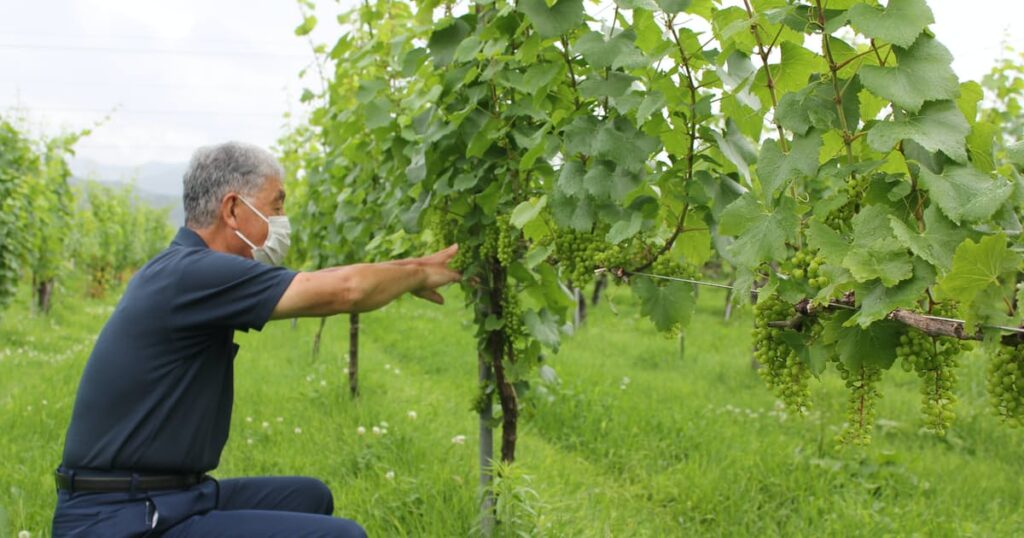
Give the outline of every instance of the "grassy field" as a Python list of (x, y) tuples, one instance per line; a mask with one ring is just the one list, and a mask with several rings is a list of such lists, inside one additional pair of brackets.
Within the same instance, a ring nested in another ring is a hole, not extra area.
[[(1007, 429), (986, 413), (983, 377), (984, 357), (972, 356), (963, 370), (957, 423), (944, 441), (919, 432), (917, 378), (895, 370), (886, 377), (873, 446), (838, 451), (832, 440), (843, 419), (845, 395), (836, 375), (812, 384), (815, 409), (807, 418), (782, 412), (750, 366), (750, 315), (742, 310), (728, 324), (721, 321), (722, 294), (703, 289), (699, 310), (687, 335), (685, 357), (679, 357), (677, 341), (657, 334), (624, 294), (613, 290), (611, 299), (592, 311), (590, 321), (547, 362), (559, 379), (532, 393), (520, 432), (519, 461), (504, 489), (514, 492), (515, 531), (542, 536), (1024, 536), (1024, 462), (1021, 432)], [(470, 409), (476, 386), (475, 344), (460, 293), (452, 292), (444, 308), (410, 299), (362, 317), (362, 398), (349, 400), (342, 370), (348, 330), (345, 317), (328, 320), (322, 356), (314, 362), (310, 350), (318, 320), (272, 323), (261, 333), (237, 335), (242, 348), (236, 363), (236, 397), (231, 435), (216, 477), (296, 473), (323, 478), (335, 492), (337, 515), (358, 519), (373, 536), (463, 536), (473, 534), (477, 509), (477, 421)], [(29, 531), (32, 536), (47, 536), (54, 500), (51, 472), (58, 462), (77, 382), (93, 341), (117, 299), (87, 300), (75, 286), (63, 292), (49, 318), (31, 314), (26, 291), (0, 321), (0, 536)], [(465, 434), (464, 445), (452, 440)]]

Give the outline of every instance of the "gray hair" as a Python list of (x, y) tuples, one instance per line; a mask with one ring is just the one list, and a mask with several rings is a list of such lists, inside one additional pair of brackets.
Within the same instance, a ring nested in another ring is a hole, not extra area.
[(283, 168), (270, 152), (258, 146), (233, 141), (222, 144), (202, 147), (196, 150), (183, 177), (183, 202), (187, 226), (191, 228), (205, 228), (215, 223), (220, 202), (227, 193), (234, 192), (248, 196), (256, 193), (269, 177), (284, 178)]

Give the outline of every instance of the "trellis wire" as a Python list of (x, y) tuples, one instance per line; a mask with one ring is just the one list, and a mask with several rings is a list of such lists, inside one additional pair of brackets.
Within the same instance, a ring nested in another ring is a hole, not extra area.
[[(724, 289), (736, 290), (736, 286), (712, 282), (653, 274), (649, 273), (633, 271), (623, 271), (624, 274), (649, 277), (650, 278), (689, 283), (695, 285)], [(1000, 330), (1017, 333), (1024, 333), (1024, 328), (997, 325), (979, 324), (981, 327)], [(921, 317), (934, 320), (966, 324), (965, 320), (922, 314)], [(854, 307), (846, 304), (829, 301), (828, 306), (836, 308), (851, 310), (858, 310)], [(594, 271), (598, 273), (606, 272), (613, 272), (603, 268)], [(751, 293), (757, 294), (760, 291), (756, 289), (750, 289)]]

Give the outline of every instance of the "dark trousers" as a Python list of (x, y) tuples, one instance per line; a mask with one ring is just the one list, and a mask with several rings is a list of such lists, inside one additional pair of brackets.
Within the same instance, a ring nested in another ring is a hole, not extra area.
[(139, 537), (160, 536), (170, 538), (199, 537), (311, 537), (365, 538), (366, 532), (354, 521), (330, 516), (334, 510), (332, 493), (324, 483), (316, 479), (301, 477), (261, 477), (222, 480), (208, 480), (186, 490), (110, 493), (74, 492), (59, 491), (53, 523), (53, 538), (65, 536)]

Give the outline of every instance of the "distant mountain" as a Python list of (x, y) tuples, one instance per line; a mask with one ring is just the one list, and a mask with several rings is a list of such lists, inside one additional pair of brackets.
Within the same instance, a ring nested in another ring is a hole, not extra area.
[(182, 202), (182, 177), (188, 163), (148, 163), (134, 167), (109, 165), (82, 158), (74, 158), (69, 163), (72, 173), (71, 184), (78, 184), (93, 181), (113, 186), (125, 185), (134, 183), (137, 194), (142, 201), (154, 207), (170, 207), (169, 222), (176, 228), (184, 224), (184, 212)]
[(80, 179), (91, 179), (103, 182), (114, 183), (128, 183), (133, 181), (139, 189), (153, 193), (180, 197), (182, 193), (182, 179), (187, 166), (186, 162), (169, 163), (151, 162), (135, 166), (123, 166), (100, 163), (90, 159), (77, 157), (68, 162), (74, 176)]

